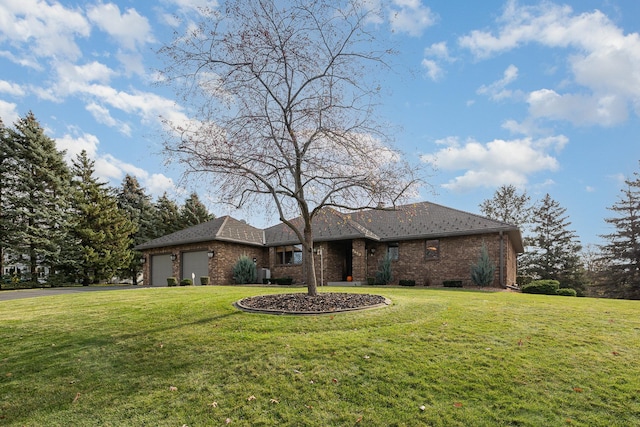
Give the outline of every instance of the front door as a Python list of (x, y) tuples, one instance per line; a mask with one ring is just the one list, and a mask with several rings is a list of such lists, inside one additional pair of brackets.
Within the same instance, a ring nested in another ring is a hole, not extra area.
[(347, 280), (347, 277), (352, 276), (352, 264), (353, 260), (352, 255), (352, 241), (345, 241), (340, 243), (340, 251), (342, 262), (342, 280), (345, 281)]

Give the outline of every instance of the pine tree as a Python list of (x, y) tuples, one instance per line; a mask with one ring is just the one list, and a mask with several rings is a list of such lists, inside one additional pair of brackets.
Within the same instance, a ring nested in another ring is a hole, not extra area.
[(534, 210), (532, 217), (533, 230), (528, 249), (525, 255), (526, 259), (525, 265), (526, 273), (533, 277), (540, 279), (551, 279), (559, 281), (562, 287), (571, 287), (582, 292), (584, 285), (583, 270), (581, 264), (579, 254), (581, 246), (575, 232), (568, 228), (571, 224), (566, 213), (566, 208), (562, 208), (559, 203), (546, 194), (544, 198)]
[(117, 195), (118, 207), (123, 211), (134, 226), (133, 232), (128, 237), (130, 240), (130, 250), (133, 251), (133, 256), (128, 265), (122, 268), (120, 272), (123, 276), (131, 278), (134, 284), (137, 284), (138, 276), (142, 269), (142, 265), (140, 261), (141, 253), (133, 250), (135, 246), (150, 240), (155, 237), (153, 226), (154, 208), (151, 202), (151, 197), (147, 195), (135, 177), (128, 175), (127, 174)]
[(609, 286), (624, 296), (632, 296), (640, 294), (640, 176), (636, 171), (634, 180), (625, 180), (626, 188), (622, 190), (619, 199), (609, 210), (615, 213), (616, 217), (604, 219), (616, 229), (613, 233), (601, 236), (609, 242), (601, 247), (606, 257), (608, 270), (607, 281)]
[(153, 229), (154, 233), (154, 237), (160, 237), (185, 228), (182, 224), (180, 214), (180, 209), (176, 202), (170, 199), (166, 192), (155, 202), (155, 208), (154, 225)]
[(9, 250), (29, 265), (30, 280), (36, 281), (38, 267), (47, 267), (53, 269), (62, 262), (60, 249), (66, 238), (68, 227), (68, 200), (70, 180), (69, 171), (63, 158), (63, 154), (56, 149), (55, 141), (45, 135), (44, 130), (30, 111), (24, 118), (20, 118), (15, 124), (15, 129), (9, 129), (7, 134), (13, 148), (12, 172), (14, 180), (11, 189), (4, 195), (3, 208), (8, 210), (7, 214), (14, 227)]
[(12, 191), (11, 189), (14, 183), (14, 168), (12, 140), (9, 136), (8, 131), (0, 118), (0, 215), (0, 275), (4, 270), (4, 260), (7, 248), (11, 246), (11, 238), (13, 234), (13, 222), (9, 214), (13, 209), (8, 209), (6, 196)]
[(180, 212), (180, 215), (183, 228), (185, 228), (208, 221), (214, 217), (208, 211), (205, 205), (200, 201), (198, 196), (196, 193), (192, 193), (186, 200)]
[(76, 279), (81, 281), (85, 285), (112, 278), (118, 270), (130, 264), (133, 257), (130, 247), (131, 236), (134, 230), (134, 226), (125, 213), (118, 208), (117, 201), (105, 183), (99, 182), (94, 176), (94, 162), (88, 158), (87, 153), (83, 150), (73, 162), (72, 172), (73, 176), (72, 208), (75, 215), (70, 234), (73, 245), (77, 248)]

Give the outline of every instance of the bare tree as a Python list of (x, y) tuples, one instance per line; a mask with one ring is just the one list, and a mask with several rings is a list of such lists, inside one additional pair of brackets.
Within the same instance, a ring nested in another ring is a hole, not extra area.
[(520, 194), (515, 186), (511, 185), (504, 185), (496, 190), (492, 199), (484, 200), (479, 206), (482, 213), (490, 218), (514, 225), (522, 228), (528, 224), (530, 220), (530, 198), (524, 190)]
[[(401, 153), (391, 147), (387, 128), (373, 114), (380, 87), (376, 80), (378, 69), (387, 67), (386, 58), (392, 51), (378, 48), (379, 44), (370, 30), (379, 19), (369, 2), (320, 0), (237, 0), (226, 2), (221, 10), (201, 10), (204, 20), (159, 50), (168, 60), (162, 75), (194, 109), (187, 124), (166, 120), (176, 138), (168, 138), (165, 149), (169, 156), (183, 164), (187, 174), (209, 174), (214, 189), (222, 201), (238, 207), (260, 201), (255, 210), (264, 210), (265, 200), (276, 209), (282, 221), (294, 230), (304, 248), (303, 264), (309, 296), (317, 294), (313, 252), (312, 220), (321, 209), (328, 206), (349, 210), (389, 206), (416, 194), (420, 170), (403, 159)], [(302, 218), (302, 230), (289, 220), (291, 213)]]

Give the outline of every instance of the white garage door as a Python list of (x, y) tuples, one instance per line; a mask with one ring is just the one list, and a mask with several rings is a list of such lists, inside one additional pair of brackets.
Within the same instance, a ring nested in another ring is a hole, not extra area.
[(206, 251), (199, 251), (197, 252), (184, 252), (182, 258), (182, 278), (186, 278), (191, 279), (193, 274), (195, 278), (194, 285), (200, 285), (200, 277), (209, 276), (208, 265), (208, 257)]
[(171, 256), (169, 253), (165, 255), (153, 255), (151, 258), (151, 286), (167, 286), (167, 278), (173, 276)]

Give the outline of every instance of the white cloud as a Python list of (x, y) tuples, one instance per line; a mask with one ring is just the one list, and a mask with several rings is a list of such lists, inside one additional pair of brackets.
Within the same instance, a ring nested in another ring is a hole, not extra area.
[(393, 5), (390, 12), (390, 22), (392, 30), (396, 32), (403, 32), (415, 37), (419, 36), (423, 33), (425, 29), (433, 25), (436, 19), (436, 15), (432, 12), (430, 8), (422, 4), (421, 0), (393, 0)]
[(443, 69), (440, 66), (435, 60), (424, 58), (420, 64), (426, 69), (427, 75), (431, 80), (436, 81), (443, 77), (444, 73)]
[(503, 78), (488, 85), (481, 86), (477, 91), (478, 94), (483, 95), (488, 95), (493, 100), (498, 101), (509, 98), (514, 97), (514, 92), (506, 88), (506, 87), (517, 79), (519, 70), (515, 65), (511, 64), (506, 69), (503, 74)]
[(95, 159), (99, 143), (99, 139), (94, 135), (84, 133), (78, 136), (74, 136), (70, 134), (66, 134), (61, 138), (56, 138), (56, 145), (58, 149), (66, 151), (65, 157), (68, 163), (69, 163), (79, 155), (83, 150), (86, 151), (89, 158)]
[(9, 126), (16, 122), (19, 117), (17, 110), (17, 106), (15, 103), (11, 103), (0, 99), (0, 118), (3, 122), (5, 126)]
[[(95, 162), (95, 176), (99, 179), (106, 182), (110, 182), (114, 185), (118, 185), (125, 175), (129, 174), (136, 177), (152, 196), (157, 197), (166, 191), (171, 192), (176, 190), (176, 186), (171, 178), (159, 173), (151, 174), (147, 171), (130, 163), (125, 162), (109, 154), (98, 154), (99, 140), (95, 135), (84, 133), (78, 135), (66, 134), (61, 138), (56, 139), (57, 149), (66, 151), (65, 160), (70, 164), (83, 150), (87, 152), (87, 156)], [(77, 134), (77, 129), (72, 132)]]
[[(7, 42), (21, 50), (20, 54), (14, 56), (14, 61), (23, 56), (30, 58), (34, 55), (38, 57), (49, 57), (75, 59), (81, 57), (81, 52), (75, 40), (77, 36), (86, 37), (90, 35), (90, 26), (80, 10), (65, 7), (60, 4), (41, 0), (19, 0), (0, 3), (0, 44)], [(34, 59), (28, 59), (29, 63)]]
[(108, 109), (104, 107), (92, 102), (85, 107), (87, 111), (89, 111), (96, 120), (98, 122), (106, 125), (110, 127), (117, 128), (118, 131), (127, 136), (131, 136), (131, 127), (127, 124), (116, 119), (112, 117)]
[(438, 42), (440, 43), (435, 43), (425, 49), (424, 52), (425, 57), (420, 64), (427, 70), (427, 74), (433, 81), (437, 81), (444, 76), (444, 71), (437, 61), (449, 62), (454, 62), (454, 58), (450, 56), (446, 42)]
[(6, 81), (0, 79), (0, 93), (5, 93), (14, 96), (20, 97), (25, 95), (25, 91), (20, 85)]
[(495, 140), (485, 144), (472, 140), (466, 142), (462, 145), (455, 137), (437, 142), (445, 146), (435, 153), (422, 156), (422, 161), (430, 164), (441, 170), (456, 171), (466, 171), (461, 175), (457, 176), (442, 186), (449, 189), (457, 191), (464, 191), (479, 187), (493, 187), (508, 184), (519, 186), (524, 186), (528, 181), (529, 176), (541, 171), (553, 171), (559, 168), (558, 160), (548, 152), (554, 150), (559, 152), (567, 142), (567, 138), (563, 136), (558, 136), (535, 140), (531, 138), (508, 140)]
[(627, 119), (630, 105), (635, 107), (636, 114), (640, 115), (640, 35), (636, 33), (627, 34), (600, 11), (575, 14), (569, 6), (560, 6), (547, 2), (532, 6), (520, 6), (516, 0), (510, 0), (498, 22), (499, 28), (495, 33), (488, 31), (476, 31), (459, 38), (459, 44), (468, 49), (478, 58), (484, 58), (533, 43), (549, 48), (569, 50), (568, 63), (571, 74), (571, 83), (579, 85), (581, 89), (573, 93), (558, 93), (552, 89), (544, 88), (530, 92), (528, 99), (532, 117), (556, 120), (567, 120), (576, 125), (595, 125), (609, 126), (621, 123)]
[(89, 8), (87, 12), (88, 17), (104, 31), (114, 38), (124, 48), (131, 51), (135, 50), (147, 43), (153, 43), (155, 40), (152, 34), (150, 24), (146, 17), (142, 16), (134, 9), (130, 8), (121, 14), (118, 6), (112, 3), (104, 4), (101, 3)]
[(552, 90), (542, 89), (530, 93), (527, 99), (529, 106), (529, 112), (533, 118), (544, 118), (569, 121), (575, 125), (581, 126), (595, 124), (610, 126), (624, 122), (628, 116), (627, 103), (624, 98), (615, 94), (602, 95), (566, 94), (562, 95)]
[(130, 53), (118, 52), (116, 55), (117, 58), (122, 65), (124, 69), (127, 76), (130, 76), (134, 74), (142, 76), (146, 75), (145, 74), (145, 66), (143, 62), (143, 56), (139, 53)]
[(164, 3), (172, 4), (178, 6), (178, 8), (182, 13), (188, 12), (192, 12), (194, 11), (199, 13), (201, 9), (214, 9), (218, 7), (218, 2), (214, 0), (165, 0)]
[(143, 180), (142, 184), (147, 190), (151, 194), (157, 197), (165, 192), (173, 192), (177, 191), (176, 186), (172, 179), (162, 174), (153, 174), (148, 176)]

